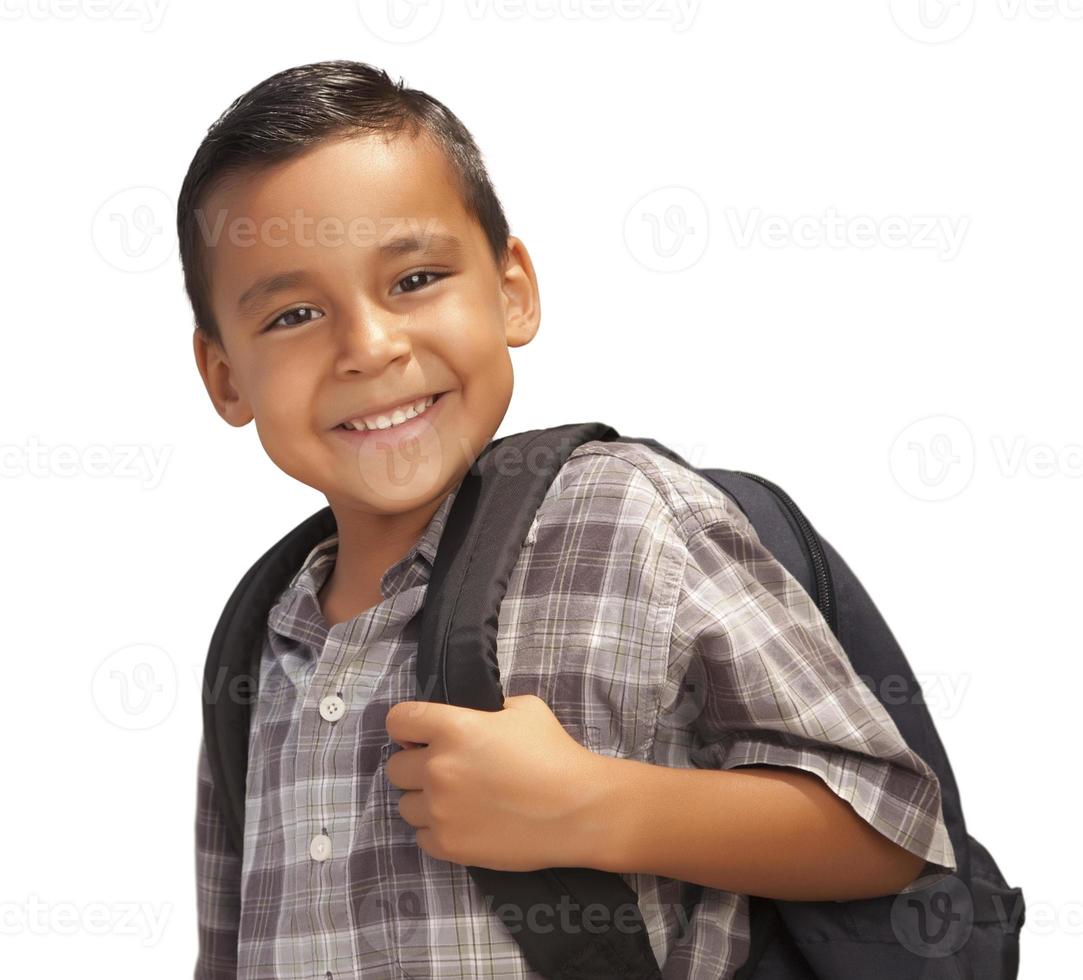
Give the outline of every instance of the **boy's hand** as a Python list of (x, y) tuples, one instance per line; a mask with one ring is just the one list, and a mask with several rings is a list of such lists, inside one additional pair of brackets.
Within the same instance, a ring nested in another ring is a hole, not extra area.
[(485, 711), (425, 701), (404, 701), (391, 707), (387, 715), (387, 733), (407, 749), (389, 757), (385, 771), (390, 782), (404, 791), (398, 805), (399, 814), (417, 830), (417, 845), (434, 858), (460, 864), (510, 871), (528, 871), (551, 867), (579, 866), (589, 852), (585, 816), (601, 781), (599, 767), (607, 760), (573, 740), (543, 700), (534, 695), (505, 697), (503, 711)]

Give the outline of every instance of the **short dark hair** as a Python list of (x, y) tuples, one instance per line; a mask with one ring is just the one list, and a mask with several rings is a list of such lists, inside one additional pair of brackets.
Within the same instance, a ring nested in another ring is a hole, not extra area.
[(455, 114), (428, 93), (393, 82), (385, 71), (355, 60), (331, 60), (293, 67), (272, 75), (236, 99), (210, 127), (190, 164), (177, 199), (177, 228), (185, 288), (193, 310), (196, 328), (221, 346), (221, 332), (210, 303), (208, 256), (196, 215), (214, 189), (227, 178), (287, 161), (326, 139), (380, 133), (392, 138), (409, 126), (413, 138), (423, 131), (441, 148), (457, 178), (464, 206), (482, 228), (499, 268), (507, 256), (508, 223), (472, 136)]

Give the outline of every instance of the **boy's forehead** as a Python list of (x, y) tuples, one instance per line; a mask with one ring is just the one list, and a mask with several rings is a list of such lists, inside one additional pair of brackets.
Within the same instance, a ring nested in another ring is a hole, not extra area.
[(450, 165), (432, 140), (404, 133), (390, 140), (380, 135), (328, 140), (293, 159), (256, 172), (238, 174), (224, 180), (207, 196), (200, 221), (214, 273), (211, 280), (224, 287), (215, 291), (223, 301), (244, 284), (239, 281), (270, 262), (279, 263), (305, 249), (344, 246), (349, 250), (376, 249), (385, 242), (406, 235), (453, 234), (469, 248), (477, 230), (464, 208)]
[(224, 181), (207, 202), (209, 207), (228, 207), (231, 211), (257, 220), (291, 216), (300, 207), (315, 217), (392, 217), (459, 216), (463, 209), (452, 171), (444, 155), (430, 139), (402, 134), (391, 139), (378, 135), (330, 139), (285, 162)]

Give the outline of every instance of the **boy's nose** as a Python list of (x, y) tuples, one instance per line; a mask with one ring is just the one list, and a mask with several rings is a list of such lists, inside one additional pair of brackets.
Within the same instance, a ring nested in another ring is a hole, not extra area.
[(412, 346), (408, 332), (401, 322), (401, 318), (382, 311), (363, 310), (351, 312), (342, 319), (335, 332), (336, 354), (336, 370), (341, 373), (354, 372), (369, 374), (378, 374), (391, 362), (410, 353)]

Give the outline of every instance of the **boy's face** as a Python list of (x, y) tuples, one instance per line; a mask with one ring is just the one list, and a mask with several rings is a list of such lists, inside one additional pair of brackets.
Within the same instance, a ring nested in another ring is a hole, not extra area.
[[(416, 140), (406, 133), (390, 141), (376, 136), (326, 142), (275, 168), (220, 185), (204, 205), (206, 235), (213, 235), (220, 220), (222, 232), (208, 250), (213, 308), (222, 334), (223, 348), (208, 343), (197, 329), (194, 340), (197, 364), (217, 411), (235, 427), (254, 421), (267, 455), (285, 472), (324, 493), (331, 504), (375, 514), (399, 513), (425, 504), (455, 485), (496, 432), (510, 402), (513, 379), (509, 348), (530, 342), (541, 318), (536, 278), (524, 245), (512, 236), (507, 267), (497, 268), (482, 230), (464, 208), (443, 155), (423, 134)], [(336, 429), (343, 420), (367, 415), (433, 394), (441, 395), (428, 410), (404, 426), (363, 433)], [(254, 285), (270, 276), (298, 272), (297, 281), (272, 292), (253, 292)], [(380, 248), (402, 238), (420, 239), (420, 250)]]

